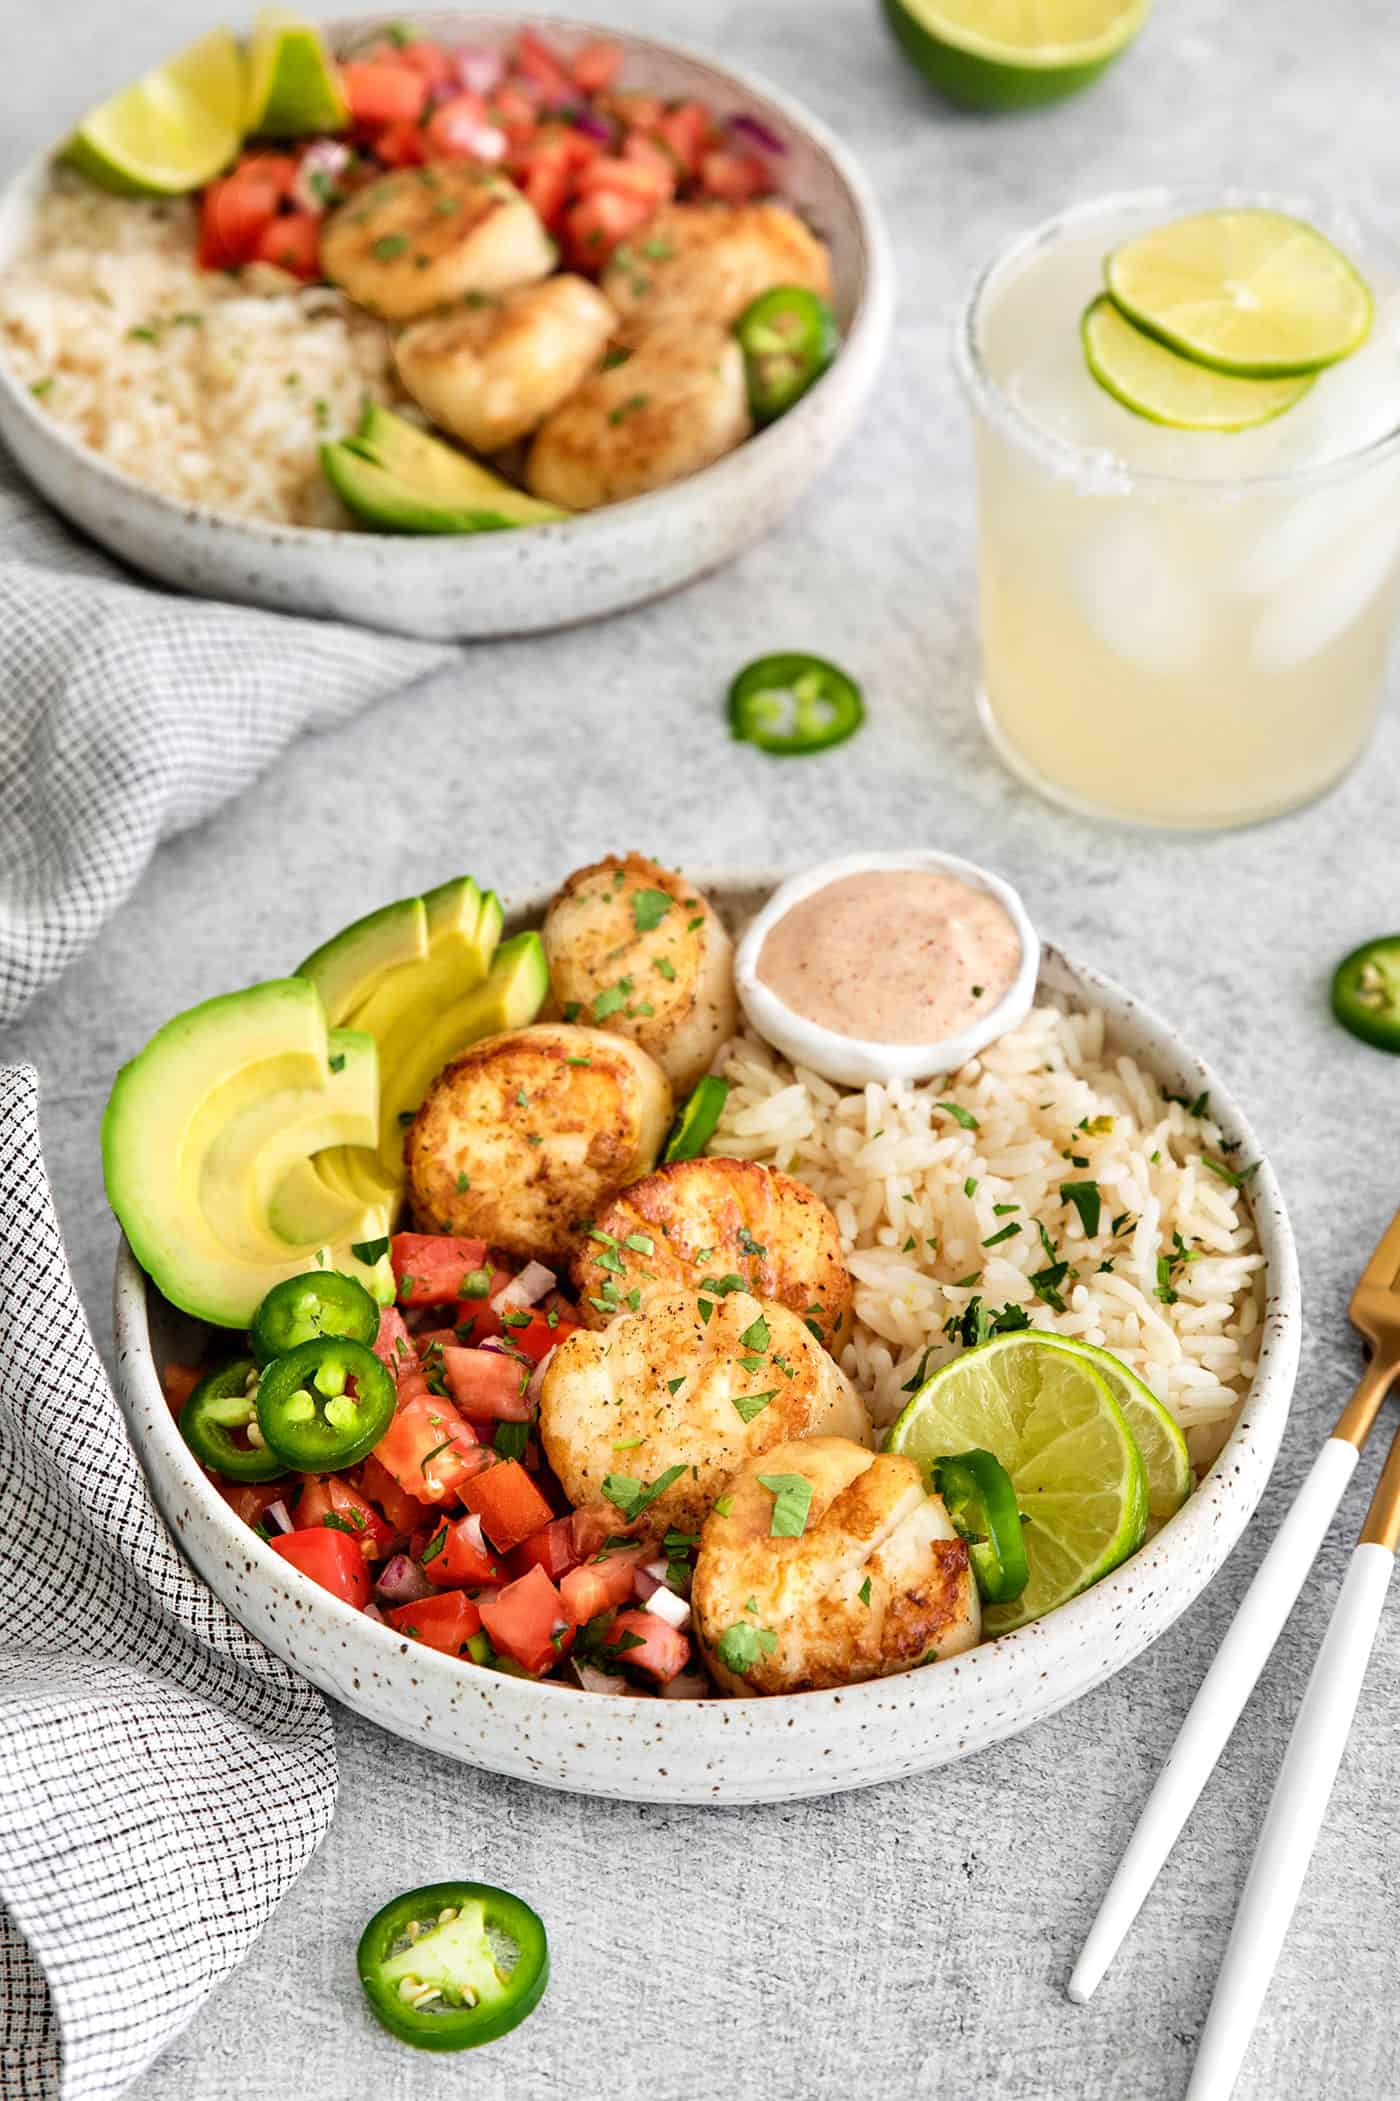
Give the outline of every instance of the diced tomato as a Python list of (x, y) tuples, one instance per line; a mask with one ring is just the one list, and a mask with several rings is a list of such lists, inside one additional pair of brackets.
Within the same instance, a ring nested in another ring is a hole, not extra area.
[(549, 1522), (553, 1515), (547, 1500), (519, 1461), (502, 1461), (462, 1482), (461, 1497), (467, 1508), (481, 1518), (483, 1529), (496, 1550), (504, 1554)]
[(438, 1505), (453, 1498), (474, 1472), (491, 1462), (491, 1455), (479, 1446), (470, 1428), (449, 1403), (424, 1391), (403, 1404), (373, 1454), (406, 1492), (421, 1502)]
[(432, 1509), (404, 1491), (395, 1478), (372, 1453), (357, 1468), (360, 1490), (382, 1513), (396, 1539), (407, 1539), (419, 1528), (432, 1522), (436, 1514)]
[(520, 184), (524, 194), (548, 230), (557, 230), (573, 187), (573, 173), (561, 156), (534, 160), (522, 176)]
[(649, 172), (662, 202), (674, 195), (678, 173), (675, 159), (668, 149), (654, 137), (634, 130), (628, 133), (623, 142), (622, 157), (625, 162)]
[(584, 1559), (578, 1549), (571, 1514), (552, 1521), (528, 1537), (511, 1552), (508, 1565), (513, 1576), (523, 1575), (533, 1566), (540, 1566), (556, 1584)]
[(216, 1476), (213, 1484), (238, 1517), (249, 1526), (257, 1527), (265, 1520), (267, 1509), (280, 1500), (286, 1507), (290, 1516), (298, 1485), (293, 1476), (287, 1476), (267, 1483), (239, 1483)]
[(665, 105), (659, 96), (628, 90), (615, 93), (610, 99), (617, 116), (625, 124), (645, 131), (656, 130), (665, 114)]
[(477, 1605), (460, 1590), (455, 1590), (386, 1611), (385, 1618), (396, 1630), (446, 1654), (460, 1656), (467, 1654), (469, 1638), (481, 1630), (482, 1618)]
[(616, 1535), (619, 1528), (619, 1515), (611, 1505), (585, 1505), (571, 1511), (570, 1520), (573, 1531), (574, 1558), (576, 1563), (590, 1559), (602, 1549), (605, 1539)]
[[(477, 1542), (481, 1535), (479, 1520), (470, 1516), (445, 1522), (436, 1529), (419, 1556), (424, 1574), (431, 1582), (442, 1587), (454, 1585), (476, 1586), (499, 1586), (506, 1581), (505, 1571)], [(442, 1546), (430, 1554), (426, 1551), (439, 1536), (442, 1540)]]
[(534, 135), (538, 120), (535, 106), (514, 83), (506, 82), (495, 93), (490, 102), (488, 113), (490, 120), (505, 129), (513, 144), (519, 144)]
[(301, 1572), (342, 1600), (362, 1610), (370, 1601), (371, 1581), (368, 1567), (357, 1541), (339, 1530), (319, 1527), (280, 1535), (269, 1542), (273, 1549)]
[(772, 187), (767, 169), (755, 157), (723, 149), (707, 151), (701, 160), (699, 174), (702, 188), (711, 197), (733, 203), (741, 203), (766, 192)]
[[(601, 155), (580, 171), (578, 182), (580, 194), (585, 197), (604, 191), (643, 201), (649, 212), (668, 200), (674, 193), (676, 173), (664, 154), (647, 140), (635, 139), (636, 151), (628, 157)], [(634, 138), (628, 138), (628, 148), (634, 147)], [(641, 156), (640, 148), (646, 148), (647, 159)]]
[(485, 1266), (486, 1246), (483, 1241), (454, 1236), (401, 1233), (393, 1237), (390, 1250), (399, 1306), (412, 1307), (451, 1304), (459, 1298), (464, 1279)]
[(577, 1330), (579, 1322), (555, 1316), (552, 1326), (550, 1316), (538, 1307), (530, 1310), (528, 1320), (522, 1323), (517, 1314), (502, 1323), (503, 1333), (511, 1347), (538, 1364), (548, 1352)]
[(616, 246), (626, 240), (653, 215), (653, 202), (646, 198), (603, 189), (581, 198), (566, 213), (564, 223), (565, 239), (570, 262), (579, 271), (596, 274), (607, 264)]
[(531, 1419), (532, 1404), (526, 1392), (530, 1371), (503, 1351), (445, 1346), (442, 1353), (446, 1379), (454, 1402), (463, 1415), (476, 1420), (523, 1422)]
[(176, 1362), (166, 1364), (162, 1380), (165, 1397), (173, 1413), (177, 1416), (196, 1385), (200, 1383), (203, 1374), (198, 1368)]
[(658, 135), (687, 175), (693, 175), (698, 167), (711, 135), (711, 118), (705, 106), (697, 102), (687, 102), (665, 112), (656, 128)]
[(355, 1539), (365, 1559), (371, 1561), (381, 1560), (388, 1554), (396, 1539), (395, 1528), (367, 1497), (341, 1476), (303, 1474), (301, 1493), (295, 1508), (295, 1528), (301, 1530), (327, 1525), (333, 1517), (342, 1529), (351, 1527), (347, 1536)]
[(264, 228), (253, 250), (253, 259), (276, 265), (306, 281), (314, 281), (320, 277), (320, 225), (316, 215), (306, 212), (297, 212), (275, 218)]
[(661, 1684), (668, 1682), (684, 1668), (690, 1657), (689, 1637), (655, 1614), (639, 1609), (618, 1612), (606, 1637), (611, 1648), (625, 1636), (635, 1637), (638, 1647), (629, 1642), (618, 1659), (631, 1668), (641, 1670)]
[(600, 93), (612, 86), (622, 65), (624, 55), (622, 47), (615, 42), (600, 39), (585, 45), (575, 56), (572, 63), (573, 81), (585, 95)]
[(456, 79), (455, 58), (436, 43), (422, 38), (393, 49), (393, 61), (419, 72), (432, 84), (440, 85)]
[(518, 36), (513, 55), (513, 64), (519, 73), (542, 90), (548, 100), (566, 102), (572, 98), (574, 85), (565, 66), (545, 42), (532, 30), (526, 29)]
[(207, 188), (203, 201), (198, 252), (199, 267), (209, 269), (234, 269), (251, 260), (264, 230), (275, 220), (285, 190), (273, 175), (257, 171), (250, 163)]
[(582, 1624), (609, 1608), (626, 1603), (633, 1595), (635, 1569), (646, 1556), (646, 1547), (611, 1549), (603, 1560), (588, 1560), (571, 1571), (562, 1579), (561, 1594), (565, 1614), (574, 1624)]
[(538, 1565), (494, 1595), (479, 1600), (480, 1618), (494, 1648), (534, 1675), (542, 1674), (556, 1663), (572, 1644), (573, 1628), (566, 1623), (559, 1592)]
[(376, 132), (371, 140), (371, 148), (377, 159), (388, 168), (422, 165), (429, 156), (426, 131), (414, 120), (404, 120), (386, 126)]
[(414, 1355), (414, 1346), (403, 1318), (396, 1306), (380, 1308), (379, 1326), (372, 1349), (386, 1368), (396, 1375), (406, 1357)]
[(403, 63), (398, 53), (393, 60), (350, 61), (341, 67), (341, 83), (355, 125), (374, 130), (393, 123), (416, 120), (424, 109), (429, 93), (429, 79), (418, 68)]

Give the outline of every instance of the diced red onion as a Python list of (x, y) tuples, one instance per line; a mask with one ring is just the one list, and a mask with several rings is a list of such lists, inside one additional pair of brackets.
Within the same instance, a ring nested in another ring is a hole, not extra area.
[(648, 1600), (646, 1609), (675, 1630), (684, 1631), (689, 1625), (691, 1617), (691, 1608), (689, 1603), (663, 1584), (658, 1586)]
[(579, 1661), (572, 1664), (580, 1685), (587, 1692), (620, 1695), (634, 1690), (625, 1678), (607, 1673), (586, 1662)]
[[(324, 214), (328, 208), (327, 192), (332, 189), (352, 159), (351, 147), (338, 140), (318, 140), (307, 149), (300, 162), (291, 190), (291, 198), (299, 209), (318, 215)], [(323, 179), (319, 186), (313, 179), (318, 176)]]
[(750, 144), (758, 146), (764, 152), (781, 156), (787, 153), (787, 145), (772, 128), (751, 113), (742, 112), (730, 117), (728, 121), (729, 129), (742, 137)]
[(538, 1407), (541, 1399), (544, 1379), (549, 1365), (558, 1346), (557, 1344), (551, 1347), (538, 1362), (531, 1375), (526, 1388), (526, 1397), (533, 1407)]
[(457, 80), (463, 89), (484, 97), (494, 92), (504, 76), (504, 60), (499, 52), (477, 47), (464, 47), (453, 54)]
[(640, 1565), (634, 1570), (633, 1583), (634, 1594), (640, 1602), (646, 1604), (658, 1590), (663, 1587), (662, 1579), (644, 1565)]
[(385, 1616), (376, 1604), (372, 1602), (363, 1608), (363, 1615), (379, 1624), (387, 1624)]
[(573, 128), (581, 133), (606, 145), (612, 144), (614, 134), (612, 126), (594, 111), (586, 107), (575, 109), (572, 119)]
[(487, 122), (472, 125), (462, 121), (454, 125), (453, 133), (455, 141), (474, 158), (485, 163), (497, 163), (504, 157), (508, 149), (509, 141), (507, 134), (498, 127)]
[(510, 1355), (515, 1354), (508, 1342), (501, 1337), (489, 1337), (472, 1346), (482, 1351)]
[(393, 1606), (414, 1603), (432, 1594), (434, 1588), (417, 1563), (406, 1554), (400, 1553), (392, 1556), (380, 1572), (375, 1588), (379, 1596)]
[(557, 1280), (555, 1273), (540, 1263), (532, 1260), (494, 1295), (490, 1302), (498, 1314), (530, 1308), (555, 1287)]
[(458, 1521), (462, 1534), (470, 1543), (476, 1551), (489, 1556), (493, 1550), (488, 1547), (482, 1529), (481, 1518), (472, 1512)]
[(711, 1697), (711, 1689), (704, 1677), (697, 1673), (682, 1671), (657, 1689), (660, 1697), (670, 1699), (704, 1699)]
[(279, 1499), (268, 1505), (265, 1512), (265, 1518), (275, 1524), (280, 1532), (289, 1533), (294, 1529), (293, 1522), (284, 1502)]

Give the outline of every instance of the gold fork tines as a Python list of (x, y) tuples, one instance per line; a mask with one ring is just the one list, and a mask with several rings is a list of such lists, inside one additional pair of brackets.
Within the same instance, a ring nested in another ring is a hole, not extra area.
[(1400, 1367), (1400, 1214), (1398, 1210), (1378, 1243), (1353, 1292), (1348, 1309), (1351, 1323), (1369, 1344), (1369, 1354), (1362, 1376), (1333, 1434), (1361, 1449)]

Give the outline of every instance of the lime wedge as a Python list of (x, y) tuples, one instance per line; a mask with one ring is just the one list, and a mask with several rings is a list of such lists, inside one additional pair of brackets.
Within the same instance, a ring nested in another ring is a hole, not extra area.
[(1066, 1337), (1042, 1336), (1046, 1345), (1078, 1355), (1102, 1378), (1123, 1413), (1146, 1469), (1149, 1529), (1157, 1529), (1179, 1510), (1193, 1491), (1194, 1477), (1183, 1432), (1150, 1388), (1119, 1359), (1104, 1349)]
[(1032, 1332), (1016, 1332), (964, 1353), (933, 1375), (908, 1406), (889, 1433), (888, 1448), (915, 1457), (930, 1482), (934, 1460), (978, 1447), (992, 1451), (1010, 1474), (1024, 1519), (1030, 1580), (1018, 1600), (985, 1609), (984, 1620), (989, 1635), (1006, 1633), (1053, 1610), (1108, 1574), (1143, 1542), (1147, 1519), (1147, 1484), (1144, 1464), (1122, 1411), (1103, 1379), (1084, 1357)]
[(336, 66), (316, 25), (278, 8), (260, 10), (249, 49), (245, 128), (249, 134), (285, 138), (341, 129), (349, 123), (349, 113)]
[(236, 39), (227, 30), (217, 29), (87, 114), (65, 150), (65, 157), (99, 187), (121, 194), (178, 194), (203, 186), (234, 158), (241, 144), (244, 79), (243, 57)]
[(1201, 431), (1234, 432), (1267, 422), (1295, 405), (1313, 384), (1313, 374), (1262, 380), (1219, 371), (1185, 358), (1129, 321), (1110, 298), (1103, 294), (1087, 308), (1080, 326), (1088, 369), (1103, 388), (1133, 413), (1163, 425)]
[(1373, 308), (1368, 286), (1338, 249), (1314, 228), (1283, 214), (1258, 207), (1205, 212), (1144, 233), (1110, 255), (1104, 268), (1108, 292), (1129, 319), (1193, 361), (1255, 378), (1315, 372), (1356, 350), (1370, 330)]
[(928, 81), (954, 101), (975, 108), (1002, 111), (1061, 99), (1092, 81), (1132, 42), (1146, 20), (1152, 0), (883, 0), (887, 19), (902, 49)]

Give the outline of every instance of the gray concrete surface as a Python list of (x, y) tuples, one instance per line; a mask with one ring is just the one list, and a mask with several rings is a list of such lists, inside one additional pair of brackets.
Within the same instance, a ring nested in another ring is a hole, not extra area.
[[(861, 437), (784, 531), (729, 571), (648, 612), (554, 640), (477, 649), (428, 689), (298, 748), (220, 820), (169, 848), (93, 950), (0, 1044), (39, 1067), (48, 1157), (79, 1283), (104, 1346), (113, 1233), (99, 1184), (97, 1121), (114, 1066), (174, 1009), (293, 961), (317, 937), (371, 904), (466, 866), (515, 894), (599, 851), (635, 843), (682, 862), (810, 856), (893, 839), (943, 844), (995, 862), (1024, 889), (1042, 927), (1167, 1009), (1237, 1088), (1278, 1166), (1299, 1233), (1309, 1321), (1294, 1422), (1260, 1517), (1204, 1600), (1155, 1648), (1098, 1692), (1017, 1740), (925, 1780), (796, 1807), (701, 1814), (554, 1797), (439, 1761), (341, 1712), (342, 1800), (331, 1837), (248, 1960), (137, 2088), (142, 2101), (338, 2101), (456, 2093), (496, 2101), (732, 2095), (786, 2101), (864, 2092), (955, 2101), (1172, 2101), (1183, 2092), (1237, 1889), (1379, 1455), (1372, 1452), (1230, 1751), (1117, 1966), (1088, 2011), (1067, 2004), (1062, 1982), (1135, 1813), (1243, 1587), (1357, 1365), (1343, 1307), (1358, 1265), (1397, 1200), (1397, 1066), (1338, 1033), (1326, 1015), (1325, 976), (1345, 947), (1396, 920), (1400, 722), (1390, 715), (1365, 766), (1326, 804), (1256, 832), (1204, 839), (1145, 838), (1060, 817), (1005, 777), (974, 727), (973, 527), (968, 446), (945, 350), (951, 306), (976, 262), (1029, 219), (1108, 187), (1195, 174), (1332, 189), (1394, 214), (1400, 153), (1394, 89), (1400, 34), (1392, 2), (1165, 0), (1133, 56), (1081, 101), (1022, 120), (975, 121), (937, 105), (896, 57), (868, 0), (611, 0), (612, 15), (705, 43), (775, 77), (834, 124), (865, 159), (889, 214), (902, 278), (898, 334), (880, 397)], [(1329, 2089), (1376, 2101), (1400, 2095), (1395, 1985), (1400, 1597), (1384, 1629), (1325, 1832), (1240, 2091), (1250, 2101)], [(373, 2033), (359, 2004), (352, 1953), (360, 1923), (391, 1892), (459, 1870), (527, 1892), (549, 1919), (557, 1969), (545, 2006), (514, 2039), (462, 2061), (423, 2061)], [(0, 162), (39, 146), (84, 103), (208, 22), (206, 0), (54, 0), (25, 12), (23, 51), (6, 76)], [(831, 653), (865, 681), (871, 723), (847, 751), (786, 771), (726, 741), (717, 708), (729, 673), (762, 648), (796, 645)]]

